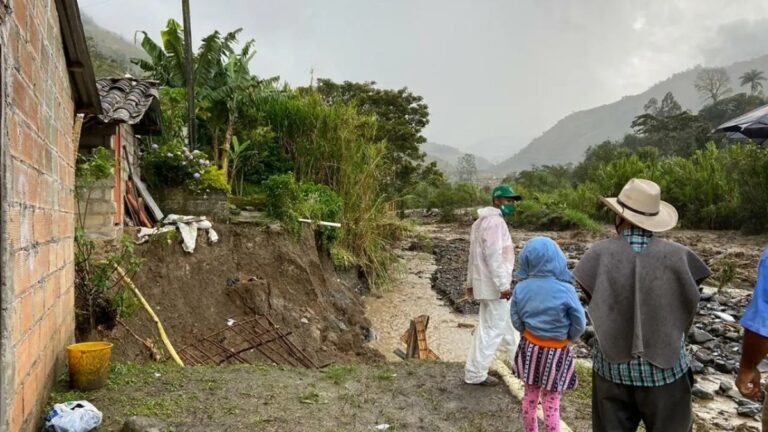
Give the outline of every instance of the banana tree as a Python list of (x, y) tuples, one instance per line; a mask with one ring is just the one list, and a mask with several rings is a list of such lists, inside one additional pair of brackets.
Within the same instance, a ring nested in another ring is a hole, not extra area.
[[(232, 144), (238, 112), (244, 102), (254, 100), (266, 94), (272, 93), (278, 78), (274, 77), (266, 80), (262, 80), (251, 74), (248, 66), (255, 54), (253, 50), (254, 40), (249, 40), (239, 53), (231, 53), (223, 67), (200, 91), (201, 97), (210, 107), (209, 125), (213, 132), (213, 151), (215, 160), (225, 174), (229, 177), (230, 148)], [(223, 140), (219, 139), (223, 131)]]
[[(188, 79), (185, 68), (184, 34), (182, 25), (174, 19), (170, 19), (161, 34), (160, 45), (144, 31), (136, 32), (143, 35), (141, 45), (150, 59), (132, 58), (131, 62), (143, 70), (147, 78), (156, 80), (163, 86), (176, 88), (185, 87)], [(217, 72), (223, 68), (224, 60), (234, 53), (233, 47), (242, 29), (238, 29), (223, 35), (217, 30), (204, 38), (193, 60), (194, 64), (194, 79), (197, 87), (209, 81)]]
[[(231, 190), (238, 196), (242, 196), (243, 192), (244, 174), (241, 165), (245, 158), (257, 152), (250, 148), (252, 147), (252, 143), (249, 139), (242, 142), (238, 140), (237, 136), (232, 136), (232, 148), (230, 153), (231, 165), (230, 177), (229, 181)], [(238, 173), (240, 182), (238, 186)]]

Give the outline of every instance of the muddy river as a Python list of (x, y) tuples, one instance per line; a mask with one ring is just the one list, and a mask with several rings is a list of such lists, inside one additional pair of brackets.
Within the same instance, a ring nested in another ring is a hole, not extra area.
[(434, 256), (422, 252), (400, 251), (404, 273), (386, 291), (380, 298), (370, 297), (366, 299), (368, 317), (371, 321), (377, 337), (371, 346), (381, 352), (391, 361), (400, 360), (393, 351), (399, 348), (404, 350), (405, 346), (400, 340), (401, 336), (409, 327), (410, 320), (420, 315), (428, 315), (430, 319), (427, 334), (428, 345), (443, 361), (464, 362), (470, 345), (472, 329), (477, 321), (477, 315), (463, 315), (453, 312), (431, 287), (431, 276), (435, 269)]

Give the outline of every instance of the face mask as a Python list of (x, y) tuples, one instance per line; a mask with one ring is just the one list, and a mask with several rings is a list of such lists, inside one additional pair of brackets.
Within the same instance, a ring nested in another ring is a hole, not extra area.
[(504, 217), (508, 217), (515, 213), (515, 204), (508, 203), (510, 204), (501, 204), (499, 208), (501, 212)]

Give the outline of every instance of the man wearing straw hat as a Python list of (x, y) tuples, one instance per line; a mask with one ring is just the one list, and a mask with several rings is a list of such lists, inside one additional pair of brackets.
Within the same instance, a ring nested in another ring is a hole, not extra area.
[(692, 405), (691, 394), (693, 381), (689, 358), (685, 349), (685, 338), (695, 316), (700, 296), (699, 286), (711, 273), (707, 266), (690, 250), (682, 245), (655, 237), (654, 233), (668, 231), (676, 226), (678, 218), (676, 208), (660, 199), (661, 191), (656, 183), (641, 179), (631, 179), (617, 197), (600, 199), (615, 214), (616, 237), (595, 243), (582, 258), (574, 270), (574, 278), (589, 297), (588, 311), (595, 328), (597, 343), (593, 352), (593, 432), (608, 432), (635, 431), (641, 420), (649, 432), (682, 432), (692, 430)]

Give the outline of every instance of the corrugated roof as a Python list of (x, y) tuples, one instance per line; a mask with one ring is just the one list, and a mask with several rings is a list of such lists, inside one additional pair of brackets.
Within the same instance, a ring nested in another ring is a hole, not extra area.
[(126, 123), (132, 125), (146, 126), (151, 129), (159, 128), (160, 120), (158, 83), (156, 81), (142, 80), (130, 77), (118, 78), (101, 79), (96, 82), (101, 101), (102, 114), (98, 116), (99, 120), (104, 123)]
[(100, 114), (99, 99), (94, 83), (95, 77), (86, 42), (77, 0), (55, 0), (61, 31), (64, 53), (66, 60), (68, 72), (72, 83), (75, 106), (78, 112), (90, 114)]

